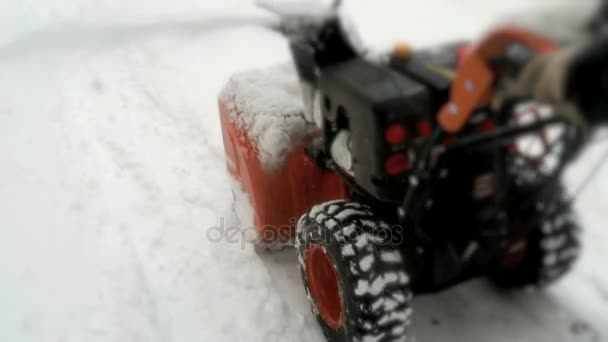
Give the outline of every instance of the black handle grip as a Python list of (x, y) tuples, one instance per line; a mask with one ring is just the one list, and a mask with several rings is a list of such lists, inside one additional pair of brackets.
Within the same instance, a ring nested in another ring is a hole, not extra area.
[(598, 37), (578, 53), (575, 56), (568, 66), (566, 80), (566, 98), (578, 105), (591, 124), (604, 124), (608, 123), (608, 35), (603, 35)]

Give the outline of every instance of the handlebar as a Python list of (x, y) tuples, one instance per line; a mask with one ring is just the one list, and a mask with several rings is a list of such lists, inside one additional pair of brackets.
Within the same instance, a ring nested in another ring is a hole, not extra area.
[(566, 99), (577, 105), (582, 113), (591, 125), (608, 123), (608, 36), (605, 35), (598, 37), (574, 54), (567, 67), (564, 83)]

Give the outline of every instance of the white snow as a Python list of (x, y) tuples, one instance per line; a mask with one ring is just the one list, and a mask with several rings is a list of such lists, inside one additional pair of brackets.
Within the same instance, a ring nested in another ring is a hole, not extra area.
[(386, 272), (386, 273), (376, 276), (371, 282), (367, 280), (363, 279), (359, 279), (356, 284), (354, 292), (356, 296), (363, 296), (368, 295), (377, 296), (383, 291), (386, 286), (393, 284), (407, 285), (409, 282), (409, 277), (403, 272)]
[(359, 262), (359, 266), (362, 272), (367, 272), (372, 268), (374, 261), (374, 255), (372, 254), (371, 254), (364, 256)]
[(385, 311), (390, 311), (397, 307), (400, 303), (395, 300), (391, 299), (387, 297), (380, 297), (379, 299), (372, 303), (371, 308), (373, 311), (377, 311), (381, 308)]
[(337, 225), (338, 227), (338, 222), (333, 219), (329, 218), (331, 219), (326, 220), (325, 224), (328, 229), (333, 230), (334, 230)]
[(411, 308), (408, 308), (408, 309), (400, 311), (394, 311), (389, 313), (385, 316), (380, 319), (378, 323), (381, 326), (387, 325), (388, 323), (407, 321), (409, 318), (411, 314)]
[(236, 221), (240, 230), (240, 238), (245, 242), (257, 243), (259, 238), (257, 231), (253, 225), (254, 210), (251, 204), (248, 194), (243, 189), (239, 182), (231, 177), (230, 184), (233, 195), (233, 209)]
[(380, 257), (385, 263), (398, 263), (402, 262), (402, 256), (400, 252), (396, 251), (392, 251), (388, 252), (389, 251), (385, 251), (381, 252)]
[(342, 229), (342, 232), (345, 237), (350, 237), (357, 231), (358, 225), (353, 223), (346, 227)]
[(350, 209), (346, 209), (334, 216), (334, 217), (341, 221), (342, 221), (360, 213), (361, 212), (360, 210)]
[(356, 253), (354, 249), (352, 244), (345, 244), (341, 249), (341, 255), (344, 257), (350, 257), (356, 255)]
[[(0, 262), (0, 335), (4, 341), (304, 341), (323, 341), (302, 290), (296, 257), (291, 250), (260, 256), (241, 237), (224, 159), (216, 97), (233, 72), (264, 68), (289, 60), (285, 40), (252, 24), (215, 27), (224, 17), (270, 18), (245, 0), (199, 1), (56, 0), (56, 1), (0, 1)], [(608, 339), (607, 215), (608, 199), (608, 167), (596, 178), (579, 200), (586, 242), (581, 261), (572, 275), (545, 293), (500, 292), (481, 280), (435, 295), (415, 299), (413, 325), (419, 341), (604, 341)], [(365, 41), (374, 48), (385, 48), (398, 39), (426, 46), (445, 39), (474, 37), (504, 14), (569, 3), (580, 9), (583, 2), (559, 0), (528, 1), (442, 0), (411, 1), (393, 0), (346, 0), (346, 12), (352, 13)], [(575, 187), (608, 146), (602, 144), (592, 148), (568, 176), (569, 183)]]
[(231, 78), (220, 94), (220, 100), (229, 106), (230, 117), (232, 121), (242, 132), (246, 132), (250, 140), (257, 149), (262, 166), (266, 171), (274, 171), (280, 169), (293, 149), (302, 144), (305, 138), (313, 136), (320, 130), (313, 122), (308, 120), (313, 114), (306, 115), (301, 93), (301, 85), (298, 80), (295, 67), (291, 64), (264, 69), (238, 73)]

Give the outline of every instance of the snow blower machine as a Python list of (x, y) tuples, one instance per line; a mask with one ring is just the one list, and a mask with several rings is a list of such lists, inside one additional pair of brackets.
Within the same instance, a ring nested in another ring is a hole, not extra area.
[(413, 295), (437, 292), (475, 277), (487, 277), (498, 286), (511, 288), (550, 284), (569, 272), (580, 251), (579, 229), (572, 210), (573, 198), (567, 195), (561, 180), (565, 167), (576, 159), (591, 133), (608, 119), (608, 38), (599, 35), (577, 46), (564, 46), (520, 28), (500, 27), (473, 43), (457, 42), (419, 51), (401, 43), (385, 56), (368, 57), (334, 10), (319, 16), (294, 15), (272, 8), (284, 19), (275, 29), (288, 37), (294, 64), (234, 75), (220, 96), (220, 110), (228, 169), (252, 207), (257, 246), (270, 249), (295, 244), (304, 286), (313, 311), (328, 341), (401, 341), (407, 339)]

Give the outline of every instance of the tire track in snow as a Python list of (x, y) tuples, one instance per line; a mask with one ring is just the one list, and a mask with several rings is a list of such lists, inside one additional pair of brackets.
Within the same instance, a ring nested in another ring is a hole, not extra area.
[(159, 318), (159, 308), (153, 292), (150, 286), (150, 282), (145, 270), (142, 260), (134, 244), (129, 228), (124, 233), (129, 253), (131, 256), (131, 263), (141, 290), (146, 299), (146, 316), (149, 323), (155, 330), (156, 342), (165, 342), (169, 341), (168, 335)]

